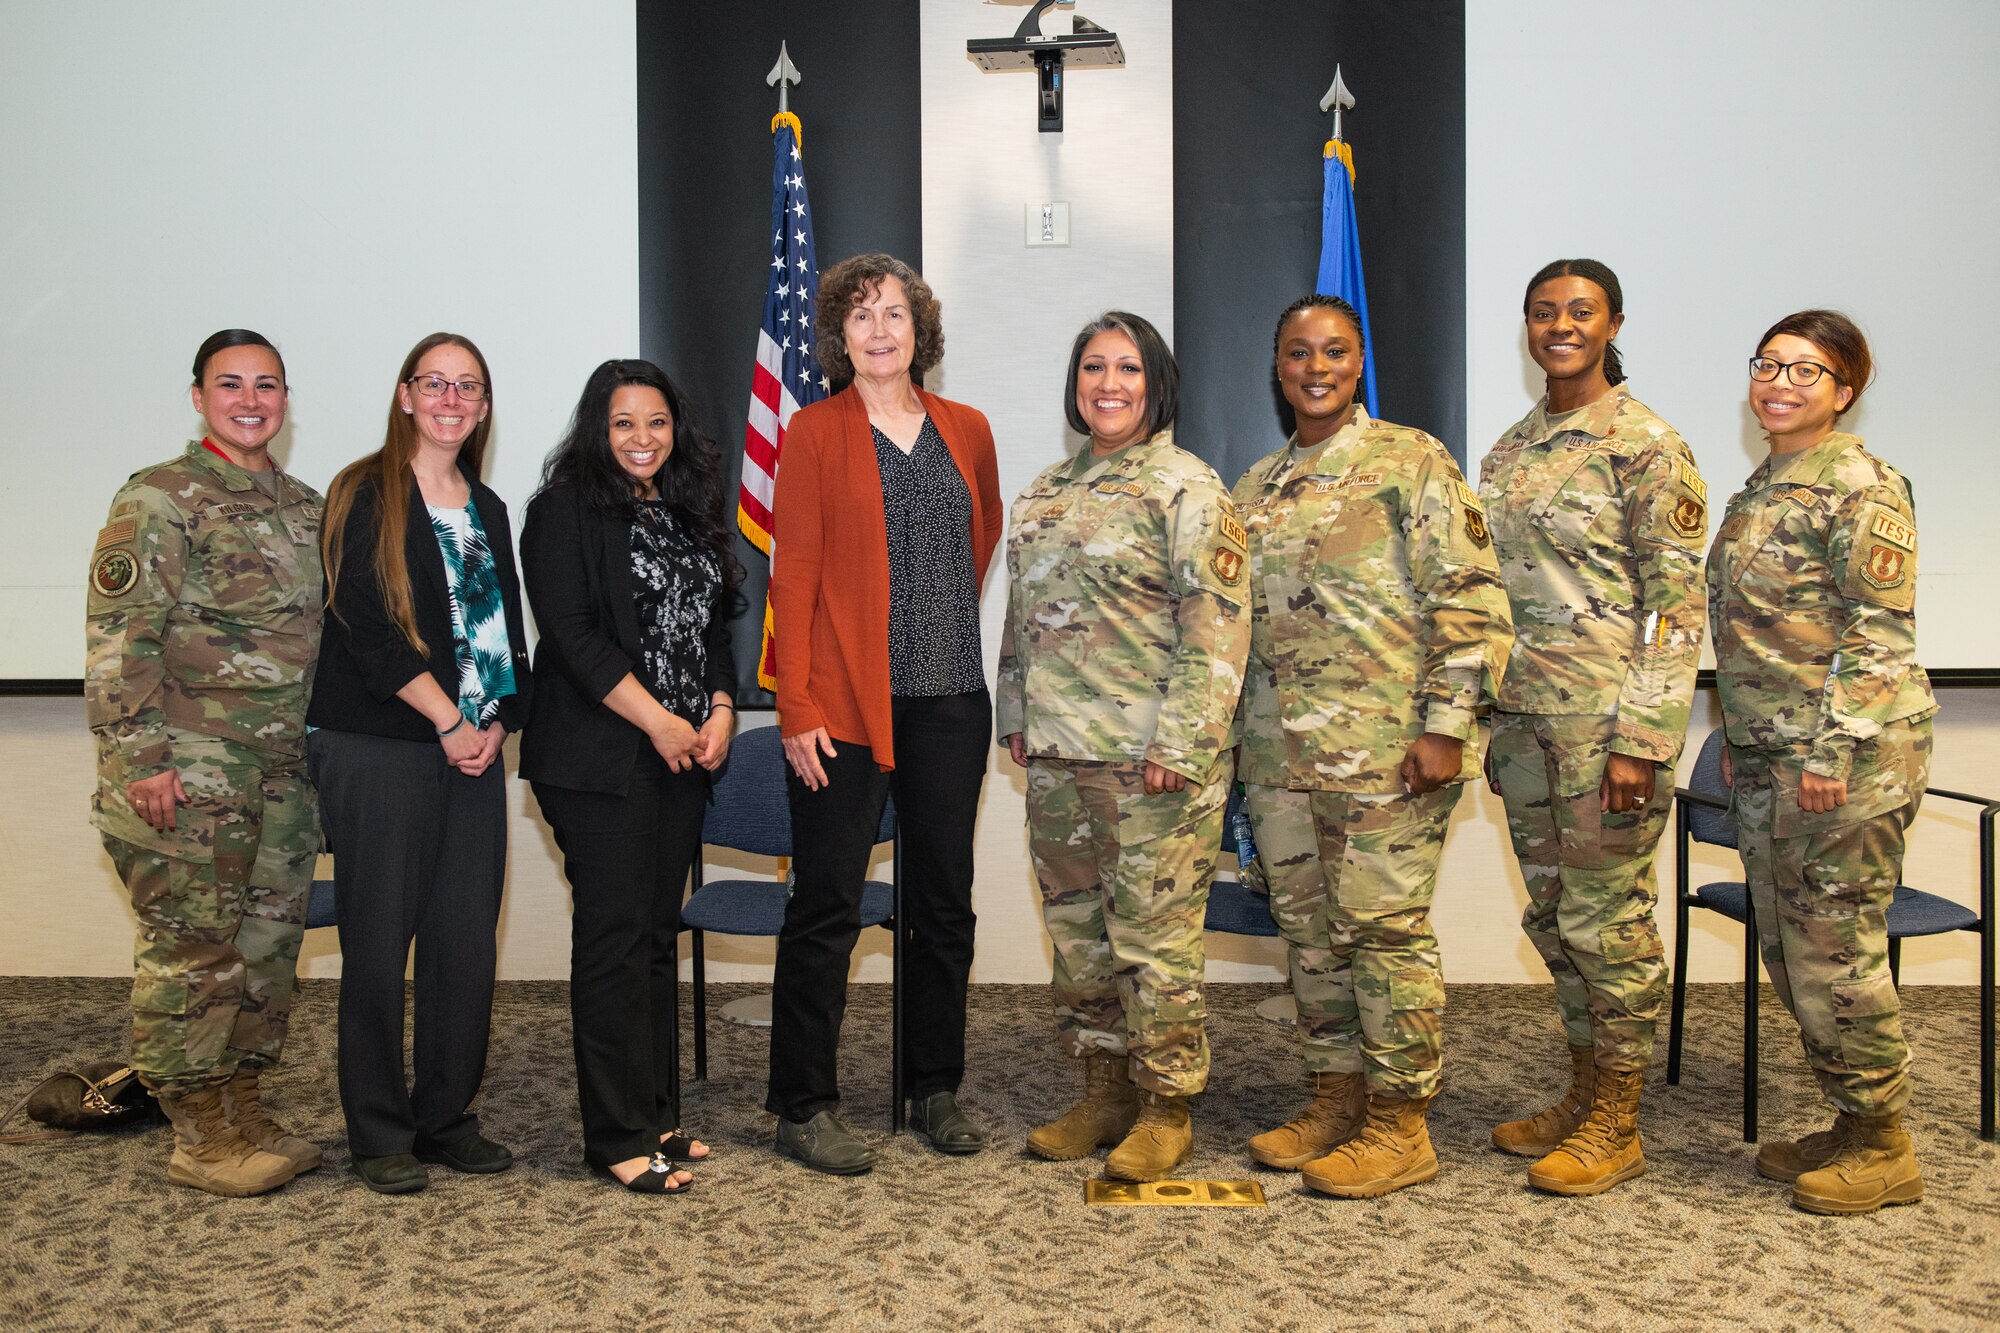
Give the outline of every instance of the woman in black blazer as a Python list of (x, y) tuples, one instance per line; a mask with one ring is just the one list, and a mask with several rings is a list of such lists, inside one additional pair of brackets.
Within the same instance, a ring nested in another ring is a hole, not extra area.
[[(345, 468), (330, 487), (323, 529), (329, 610), (307, 721), (309, 762), (337, 863), (339, 937), (344, 961), (339, 1007), (339, 1082), (355, 1170), (372, 1190), (396, 1194), (424, 1188), (427, 1161), (474, 1174), (505, 1170), (512, 1154), (482, 1135), (470, 1106), (484, 1075), (496, 957), (495, 935), (505, 874), (506, 808), (501, 745), (527, 718), (531, 679), (506, 507), (478, 478), (491, 422), (491, 387), (485, 359), (468, 339), (440, 332), (418, 343), (401, 366), (382, 449)], [(404, 971), (415, 940), (415, 1086), (404, 1075)]]
[(522, 542), (524, 577), (541, 636), (535, 662), (534, 720), (520, 762), (562, 851), (573, 894), (571, 1000), (585, 1155), (591, 1166), (637, 1192), (677, 1194), (692, 1183), (676, 1163), (701, 1160), (709, 1149), (680, 1128), (673, 1066), (677, 936), (682, 895), (699, 842), (709, 775), (726, 757), (735, 721), (728, 613), (741, 572), (731, 554), (716, 449), (697, 429), (679, 388), (649, 362), (613, 359), (589, 376), (566, 436), (546, 461), (541, 488), (528, 506)]

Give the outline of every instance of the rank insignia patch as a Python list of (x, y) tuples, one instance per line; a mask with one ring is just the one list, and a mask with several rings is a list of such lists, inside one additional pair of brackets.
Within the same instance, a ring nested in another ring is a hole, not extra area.
[(1685, 496), (1679, 500), (1670, 515), (1670, 522), (1674, 530), (1683, 537), (1697, 540), (1706, 533), (1706, 511), (1703, 503), (1691, 496)]
[(1887, 589), (1899, 586), (1903, 582), (1905, 567), (1905, 553), (1892, 547), (1877, 543), (1870, 550), (1864, 569), (1864, 577), (1875, 587)]
[(99, 556), (93, 563), (91, 574), (91, 585), (99, 595), (109, 598), (119, 597), (129, 592), (136, 584), (139, 572), (137, 560), (131, 552), (121, 549), (113, 549)]

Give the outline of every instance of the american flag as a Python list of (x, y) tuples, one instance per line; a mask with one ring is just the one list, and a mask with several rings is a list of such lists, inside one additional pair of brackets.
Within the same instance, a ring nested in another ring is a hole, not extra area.
[[(739, 493), (738, 526), (747, 539), (769, 557), (773, 544), (775, 481), (788, 423), (798, 408), (826, 397), (830, 384), (813, 354), (813, 326), (819, 274), (814, 253), (812, 221), (803, 168), (800, 120), (790, 112), (782, 112), (773, 120), (774, 156), (770, 277), (758, 339)], [(766, 689), (775, 689), (772, 612), (767, 598), (757, 680)]]

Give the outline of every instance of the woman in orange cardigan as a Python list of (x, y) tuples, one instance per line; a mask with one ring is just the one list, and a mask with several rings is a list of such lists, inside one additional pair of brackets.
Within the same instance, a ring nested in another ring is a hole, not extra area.
[(917, 381), (940, 359), (943, 341), (938, 302), (912, 267), (883, 253), (843, 260), (820, 283), (816, 354), (843, 390), (791, 418), (777, 484), (772, 577), (778, 709), (787, 761), (796, 878), (776, 956), (768, 1109), (778, 1116), (777, 1149), (831, 1175), (866, 1172), (876, 1156), (835, 1116), (837, 1044), (866, 871), (885, 796), (893, 791), (902, 838), (905, 1008), (916, 1017), (906, 1041), (913, 1124), (942, 1153), (976, 1153), (984, 1137), (955, 1101), (962, 1073), (966, 995), (974, 944), (973, 835), (993, 717), (979, 635), (979, 592), (1004, 520), (990, 428), (982, 413), (924, 392)]

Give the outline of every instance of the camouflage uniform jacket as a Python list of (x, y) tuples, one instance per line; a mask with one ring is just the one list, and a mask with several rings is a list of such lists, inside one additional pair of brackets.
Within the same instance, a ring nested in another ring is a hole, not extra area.
[(1847, 779), (1856, 742), (1874, 739), (1887, 723), (1930, 716), (1936, 708), (1925, 671), (1915, 660), (1915, 600), (1918, 550), (1913, 501), (1904, 476), (1866, 451), (1860, 438), (1837, 431), (1809, 450), (1766, 458), (1729, 502), (1709, 560), (1709, 589), (1719, 689), (1729, 741), (1753, 749), (1801, 748), (1805, 769), (1828, 778)]
[(1551, 417), (1545, 399), (1503, 437), (1481, 463), (1481, 488), (1513, 614), (1516, 640), (1497, 703), (1503, 711), (1528, 714), (1616, 716), (1612, 752), (1663, 762), (1675, 760), (1685, 739), (1703, 626), (1703, 570), (1700, 550), (1707, 531), (1706, 489), (1688, 447), (1675, 431), (1620, 386), (1585, 407)]
[(197, 732), (286, 756), (302, 753), (305, 714), (320, 638), (324, 593), (319, 540), (323, 498), (287, 474), (278, 472), (276, 499), (266, 496), (249, 474), (196, 441), (180, 458), (135, 472), (115, 496), (106, 526), (98, 536), (89, 574), (86, 683), (88, 723), (99, 739), (101, 773), (123, 784), (164, 772), (173, 766), (169, 728)]
[(1218, 756), (1234, 743), (1233, 722), (1249, 640), (1244, 534), (1218, 477), (1205, 462), (1175, 446), (1169, 430), (1103, 459), (1085, 450), (1043, 471), (1013, 505), (1007, 555), (1010, 585), (996, 701), (997, 735), (1023, 732), (1029, 754), (1062, 759), (1153, 762), (1198, 781), (1209, 775)]
[(1239, 778), (1281, 788), (1379, 794), (1402, 792), (1398, 768), (1412, 742), (1425, 731), (1462, 739), (1474, 736), (1480, 692), (1495, 693), (1512, 639), (1511, 619), (1483, 510), (1444, 447), (1421, 431), (1373, 420), (1357, 407), (1353, 420), (1320, 446), (1301, 450), (1297, 438), (1251, 467), (1234, 488), (1236, 507), (1249, 536), (1252, 625), (1250, 658), (1240, 716)]

